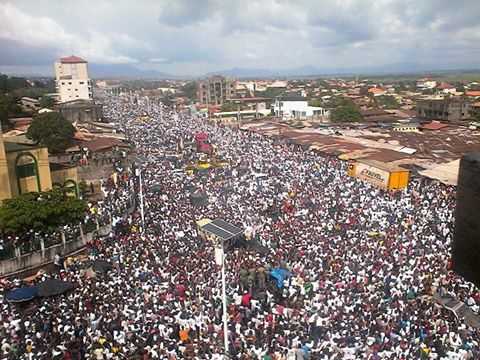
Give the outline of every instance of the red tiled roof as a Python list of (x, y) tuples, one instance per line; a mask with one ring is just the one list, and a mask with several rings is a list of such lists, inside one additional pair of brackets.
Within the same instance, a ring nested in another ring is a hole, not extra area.
[(433, 123), (426, 124), (420, 127), (423, 129), (430, 130), (439, 130), (449, 126), (450, 125), (442, 123), (436, 122), (431, 122)]
[(468, 96), (480, 96), (480, 91), (467, 91), (466, 94)]
[(368, 89), (368, 92), (373, 93), (377, 93), (384, 92), (384, 90), (377, 88), (373, 87), (375, 88), (372, 88)]
[(76, 56), (72, 55), (73, 56), (62, 58), (60, 58), (60, 62), (63, 63), (86, 63), (86, 61)]
[(453, 85), (449, 84), (445, 82), (442, 83), (442, 84), (437, 87), (437, 89), (442, 89), (440, 90), (447, 89), (457, 88)]

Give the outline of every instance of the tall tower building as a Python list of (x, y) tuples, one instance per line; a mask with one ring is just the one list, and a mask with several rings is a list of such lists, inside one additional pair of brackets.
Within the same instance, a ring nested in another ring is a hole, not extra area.
[(2, 130), (0, 125), (0, 201), (11, 198), (12, 196), (8, 169), (5, 149)]
[(61, 102), (65, 102), (75, 100), (93, 100), (92, 84), (88, 74), (87, 61), (72, 55), (72, 56), (60, 59), (59, 61), (55, 62), (55, 69), (57, 93), (59, 93)]

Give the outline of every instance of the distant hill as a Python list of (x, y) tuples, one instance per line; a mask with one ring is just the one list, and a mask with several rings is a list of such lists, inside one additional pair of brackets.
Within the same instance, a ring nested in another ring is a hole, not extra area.
[(171, 79), (178, 77), (171, 75), (161, 72), (154, 70), (141, 70), (132, 65), (128, 64), (101, 64), (89, 63), (88, 66), (89, 73), (92, 78), (104, 78), (108, 77), (129, 78), (144, 78)]
[(326, 68), (317, 68), (311, 65), (307, 65), (295, 68), (275, 70), (254, 68), (250, 69), (242, 68), (235, 68), (228, 70), (207, 73), (205, 76), (211, 76), (215, 74), (240, 78), (257, 78), (262, 77), (266, 78), (279, 77), (307, 77), (331, 75), (353, 75), (357, 74), (374, 75), (392, 74), (421, 73), (458, 70), (477, 69), (479, 65), (475, 64), (464, 65), (460, 68), (454, 65), (435, 66), (411, 62), (401, 62), (392, 64), (364, 67)]

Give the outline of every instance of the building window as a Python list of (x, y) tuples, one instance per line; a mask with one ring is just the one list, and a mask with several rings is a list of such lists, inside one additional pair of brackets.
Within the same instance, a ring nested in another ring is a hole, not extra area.
[(65, 82), (61, 82), (61, 85), (65, 85)]
[(75, 89), (75, 91), (78, 91), (78, 89)]
[(82, 85), (85, 83), (82, 81), (80, 82), (78, 83)]
[(71, 83), (73, 82), (68, 82), (69, 85), (73, 84)]
[(24, 178), (37, 175), (36, 174), (35, 171), (35, 164), (34, 162), (26, 164), (18, 165), (17, 166), (17, 176), (20, 178)]

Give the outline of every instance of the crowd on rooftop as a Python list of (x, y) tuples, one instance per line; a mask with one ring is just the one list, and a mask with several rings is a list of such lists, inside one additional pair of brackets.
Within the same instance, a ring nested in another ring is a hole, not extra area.
[[(86, 279), (75, 265), (48, 276), (59, 277), (77, 283), (76, 290), (59, 296), (32, 301), (27, 307), (0, 300), (0, 352), (4, 358), (39, 359), (228, 359), (296, 360), (309, 359), (480, 359), (479, 331), (456, 319), (451, 312), (434, 305), (432, 294), (438, 288), (464, 302), (474, 311), (479, 311), (480, 296), (477, 288), (449, 270), (450, 247), (454, 221), (455, 188), (413, 176), (406, 190), (389, 193), (346, 175), (346, 164), (337, 159), (295, 146), (282, 140), (190, 118), (152, 101), (123, 96), (106, 96), (105, 115), (126, 129), (137, 153), (150, 159), (142, 168), (145, 214), (144, 228), (137, 212), (123, 217), (114, 215), (115, 228), (110, 236), (89, 245), (89, 255), (114, 263), (114, 269), (104, 276)], [(259, 252), (257, 247), (236, 247), (226, 253), (229, 347), (227, 357), (224, 349), (220, 272), (216, 266), (213, 245), (199, 238), (196, 221), (204, 218), (224, 220), (251, 232), (251, 241), (268, 250)], [(216, 148), (216, 157), (231, 165), (219, 177), (212, 170), (189, 174), (183, 171), (188, 156), (169, 158), (162, 155), (201, 132), (207, 134)], [(104, 184), (106, 211), (119, 211), (117, 205), (138, 186), (138, 180), (126, 176)], [(291, 274), (282, 286), (269, 275), (270, 269), (282, 268)], [(190, 200), (193, 192), (202, 193), (208, 200), (208, 205), (197, 206)], [(4, 291), (20, 285), (20, 280), (4, 284)], [(139, 116), (149, 113), (150, 120), (140, 121)]]

